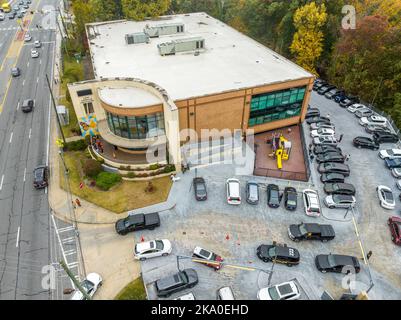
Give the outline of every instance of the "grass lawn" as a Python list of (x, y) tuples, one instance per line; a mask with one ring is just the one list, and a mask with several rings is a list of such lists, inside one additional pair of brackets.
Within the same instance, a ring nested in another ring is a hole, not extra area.
[[(108, 191), (103, 191), (95, 187), (90, 187), (86, 185), (80, 190), (79, 183), (84, 181), (84, 176), (81, 165), (84, 160), (88, 159), (83, 151), (70, 151), (64, 153), (64, 158), (69, 171), (70, 184), (71, 192), (77, 196), (116, 213), (121, 213), (127, 211), (155, 204), (166, 201), (172, 184), (171, 180), (168, 176), (151, 180), (156, 190), (152, 193), (145, 193), (145, 189), (149, 181), (123, 181), (119, 184), (113, 187)], [(60, 185), (65, 190), (65, 180), (62, 163), (60, 166)]]
[(115, 300), (146, 300), (146, 293), (143, 284), (142, 277), (139, 277), (130, 283), (124, 288), (123, 288), (115, 298)]

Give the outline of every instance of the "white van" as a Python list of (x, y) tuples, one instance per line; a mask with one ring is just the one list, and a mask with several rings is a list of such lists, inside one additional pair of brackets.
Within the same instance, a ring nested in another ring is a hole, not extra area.
[(233, 179), (228, 179), (226, 182), (227, 200), (228, 204), (234, 205), (238, 205), (241, 204), (240, 188), (240, 184), (239, 180), (232, 178)]
[(230, 286), (226, 286), (228, 287), (223, 287), (217, 290), (217, 300), (235, 300), (235, 299), (234, 295)]

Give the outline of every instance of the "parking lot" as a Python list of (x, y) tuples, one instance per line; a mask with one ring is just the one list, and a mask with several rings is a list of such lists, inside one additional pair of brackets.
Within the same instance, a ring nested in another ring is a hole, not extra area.
[[(263, 262), (256, 257), (256, 248), (261, 244), (270, 244), (274, 241), (299, 249), (301, 257), (300, 264), (292, 267), (276, 264), (271, 280), (272, 285), (295, 279), (302, 289), (301, 299), (319, 299), (324, 290), (328, 291), (336, 300), (349, 289), (342, 284), (346, 278), (340, 274), (322, 274), (315, 268), (314, 259), (317, 254), (337, 253), (356, 256), (360, 259), (361, 271), (356, 277), (356, 286), (353, 292), (357, 293), (368, 288), (370, 284), (369, 272), (363, 261), (361, 252), (350, 213), (344, 218), (346, 210), (326, 208), (323, 203), (324, 193), (314, 161), (309, 183), (268, 178), (245, 176), (236, 177), (241, 181), (242, 203), (239, 207), (226, 204), (225, 183), (227, 178), (233, 177), (234, 169), (229, 165), (217, 165), (198, 169), (197, 175), (205, 178), (208, 190), (208, 200), (204, 202), (196, 202), (191, 184), (195, 173), (194, 169), (184, 174), (175, 187), (177, 202), (175, 208), (160, 213), (161, 227), (154, 230), (135, 233), (135, 241), (158, 239), (168, 239), (172, 242), (173, 250), (170, 256), (157, 258), (141, 262), (143, 278), (147, 288), (149, 299), (157, 299), (153, 283), (158, 279), (174, 273), (181, 269), (191, 267), (197, 271), (200, 283), (193, 288), (173, 295), (168, 299), (172, 299), (191, 291), (197, 299), (215, 299), (217, 289), (223, 286), (231, 286), (237, 299), (256, 299), (257, 290), (268, 285), (268, 274), (273, 264)], [(401, 256), (398, 248), (392, 242), (386, 221), (389, 216), (396, 215), (396, 210), (386, 210), (380, 207), (376, 191), (376, 185), (384, 184), (395, 189), (395, 180), (375, 151), (354, 148), (351, 141), (357, 135), (367, 135), (355, 116), (324, 97), (313, 93), (310, 105), (319, 107), (323, 116), (329, 113), (338, 135), (344, 133), (340, 146), (345, 154), (351, 155), (348, 163), (351, 169), (351, 176), (345, 180), (355, 185), (357, 202), (356, 219), (358, 228), (366, 250), (373, 253), (370, 259), (372, 277), (374, 285), (369, 294), (370, 299), (401, 299), (400, 271), (398, 266)], [(327, 243), (316, 241), (292, 242), (287, 236), (287, 225), (302, 222), (314, 222), (333, 225), (337, 238)], [(282, 202), (278, 210), (267, 207), (266, 184), (273, 183), (279, 185), (281, 191), (287, 186), (294, 186), (298, 192), (298, 209), (294, 212), (285, 210)], [(191, 256), (194, 246), (201, 246), (222, 256), (228, 265), (217, 271), (185, 258), (179, 258), (177, 266), (177, 256)], [(301, 194), (302, 190), (309, 187), (318, 188), (323, 214), (317, 218), (305, 216)], [(245, 183), (250, 180), (258, 181), (260, 188), (260, 203), (254, 207), (245, 202)], [(304, 123), (305, 134), (309, 135), (309, 127)], [(393, 147), (390, 143), (380, 148)], [(308, 135), (305, 140), (309, 145), (310, 138)], [(397, 207), (401, 204), (397, 201)]]

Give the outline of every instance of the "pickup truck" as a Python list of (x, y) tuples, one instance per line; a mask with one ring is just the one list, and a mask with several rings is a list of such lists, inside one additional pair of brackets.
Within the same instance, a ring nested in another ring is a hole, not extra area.
[(297, 242), (303, 240), (319, 240), (323, 242), (326, 242), (335, 238), (335, 231), (331, 225), (325, 225), (314, 223), (302, 223), (300, 224), (293, 224), (288, 227), (288, 234), (290, 239)]
[(121, 235), (125, 235), (130, 232), (144, 229), (148, 229), (152, 230), (155, 228), (160, 226), (160, 218), (158, 213), (141, 214), (130, 215), (124, 219), (120, 219), (116, 222), (115, 227), (117, 233)]

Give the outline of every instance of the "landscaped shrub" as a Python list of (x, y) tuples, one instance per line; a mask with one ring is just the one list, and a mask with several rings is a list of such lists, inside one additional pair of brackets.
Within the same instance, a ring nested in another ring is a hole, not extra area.
[(153, 164), (149, 166), (149, 170), (155, 170), (160, 168), (160, 165), (156, 163), (157, 164)]
[(127, 175), (128, 178), (135, 178), (135, 176), (136, 176), (134, 172), (129, 172)]
[(96, 181), (96, 185), (101, 189), (105, 191), (109, 190), (112, 187), (120, 182), (121, 182), (122, 178), (119, 174), (107, 172), (102, 172), (97, 176)]
[(175, 171), (175, 165), (168, 164), (170, 165), (166, 165), (166, 167), (164, 169), (164, 173), (167, 173)]
[(95, 178), (103, 171), (102, 168), (101, 164), (97, 161), (92, 159), (89, 159), (85, 161), (83, 165), (83, 170), (86, 176), (93, 178)]
[(87, 148), (87, 144), (86, 144), (85, 140), (82, 139), (78, 140), (69, 142), (66, 144), (66, 148), (70, 151), (81, 151)]

